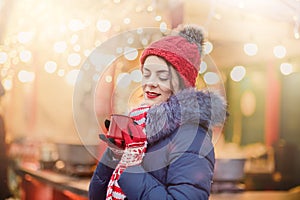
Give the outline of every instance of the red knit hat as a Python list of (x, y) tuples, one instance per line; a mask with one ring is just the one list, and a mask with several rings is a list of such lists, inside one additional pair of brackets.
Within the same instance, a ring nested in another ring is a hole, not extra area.
[(195, 86), (197, 76), (200, 69), (201, 57), (203, 41), (203, 34), (202, 30), (198, 27), (192, 26), (186, 26), (181, 30), (180, 30), (178, 35), (174, 36), (167, 36), (149, 45), (143, 52), (140, 59), (142, 66), (142, 68), (147, 56), (152, 55), (158, 56), (163, 58), (171, 64), (177, 71), (183, 79), (186, 86), (191, 87)]

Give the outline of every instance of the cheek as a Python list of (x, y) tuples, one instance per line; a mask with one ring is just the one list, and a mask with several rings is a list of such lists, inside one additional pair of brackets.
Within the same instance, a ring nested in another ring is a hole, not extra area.
[(162, 91), (167, 92), (171, 91), (170, 83), (169, 79), (168, 81), (162, 81), (164, 82), (160, 81), (159, 84)]
[(171, 89), (170, 89), (166, 87), (161, 86), (160, 89), (161, 89), (161, 93), (164, 98), (169, 98), (172, 94), (172, 93)]

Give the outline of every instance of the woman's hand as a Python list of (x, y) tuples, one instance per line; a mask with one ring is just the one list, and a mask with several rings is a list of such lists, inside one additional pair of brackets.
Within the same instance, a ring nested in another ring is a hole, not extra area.
[(134, 123), (132, 123), (128, 125), (127, 130), (122, 131), (122, 133), (125, 143), (125, 149), (120, 161), (120, 166), (124, 167), (133, 166), (141, 164), (142, 160), (143, 160), (144, 154), (146, 151), (147, 143), (146, 139), (146, 135), (143, 131), (143, 129), (141, 126)]
[(114, 154), (114, 157), (118, 159), (120, 159), (124, 152), (125, 146), (125, 144), (123, 140), (115, 139), (111, 138), (107, 138), (104, 134), (99, 134), (99, 138), (106, 143), (107, 143), (108, 147)]
[[(108, 144), (108, 146), (112, 151), (114, 153), (114, 157), (120, 159), (121, 157), (121, 159), (120, 163), (127, 166), (136, 165), (141, 163), (142, 161), (143, 155), (146, 149), (147, 144), (146, 139), (147, 141), (146, 135), (143, 130), (143, 128), (139, 125), (133, 122), (134, 123), (129, 123), (126, 129), (122, 130), (122, 133), (123, 139), (112, 138), (108, 138), (105, 134), (99, 134), (99, 138), (103, 141)], [(105, 125), (108, 130), (109, 127), (109, 120), (105, 120)]]
[(122, 130), (122, 135), (124, 140), (125, 146), (127, 146), (134, 143), (138, 143), (145, 142), (146, 140), (146, 135), (143, 130), (143, 128), (139, 125), (135, 123), (129, 123), (126, 130)]
[[(107, 143), (108, 146), (114, 154), (114, 157), (120, 159), (123, 154), (125, 147), (125, 145), (124, 140), (112, 138), (107, 138), (105, 134), (99, 134), (99, 138), (106, 143)], [(109, 129), (110, 124), (110, 120), (105, 120), (104, 123), (107, 130)]]

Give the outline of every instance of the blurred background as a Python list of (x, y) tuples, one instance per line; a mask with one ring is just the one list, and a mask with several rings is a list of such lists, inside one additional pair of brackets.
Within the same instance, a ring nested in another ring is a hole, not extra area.
[[(4, 122), (3, 144), (10, 159), (20, 162), (31, 161), (37, 170), (52, 162), (54, 168), (64, 168), (56, 161), (61, 161), (63, 157), (56, 144), (74, 145), (80, 148), (84, 145), (100, 146), (100, 155), (105, 147), (98, 139), (98, 134), (104, 131), (102, 122), (112, 113), (126, 113), (128, 107), (136, 104), (140, 95), (140, 87), (139, 56), (143, 48), (180, 24), (196, 24), (202, 26), (206, 31), (205, 55), (202, 62), (197, 84), (198, 88), (208, 87), (219, 90), (227, 99), (230, 116), (222, 129), (215, 129), (213, 141), (216, 146), (216, 155), (218, 159), (241, 160), (242, 174), (236, 177), (217, 177), (216, 182), (232, 181), (242, 183), (243, 188), (230, 185), (229, 190), (288, 190), (300, 184), (300, 160), (299, 156), (300, 140), (300, 109), (298, 105), (300, 101), (300, 0), (294, 0), (170, 0), (71, 0), (0, 0), (0, 68), (1, 94), (0, 109)], [(75, 84), (81, 69), (86, 71), (81, 86)], [(11, 188), (18, 188), (19, 183), (12, 174)], [(100, 46), (112, 38), (116, 38), (110, 47)], [(228, 190), (228, 185), (224, 186), (220, 184), (214, 191)], [(100, 54), (104, 47), (112, 51), (107, 55)], [(120, 37), (116, 37), (123, 32), (131, 33)], [(156, 31), (147, 32), (145, 28), (149, 28)], [(93, 153), (93, 157), (98, 157), (98, 153)], [(78, 96), (73, 97), (76, 90)]]

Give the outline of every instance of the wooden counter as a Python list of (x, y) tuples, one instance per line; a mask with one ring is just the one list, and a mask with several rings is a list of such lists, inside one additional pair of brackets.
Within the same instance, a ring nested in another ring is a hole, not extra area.
[[(47, 170), (41, 170), (23, 166), (18, 166), (17, 172), (24, 180), (28, 185), (28, 182), (35, 180), (39, 182), (44, 185), (44, 190), (40, 190), (43, 200), (53, 200), (51, 199), (60, 200), (80, 200), (88, 200), (88, 189), (90, 178), (88, 177), (76, 177), (68, 176), (51, 171)], [(300, 200), (300, 191), (296, 192), (280, 191), (244, 191), (246, 192), (233, 193), (229, 193), (211, 194), (209, 200), (252, 200), (261, 199), (284, 200)], [(22, 200), (27, 199), (33, 200), (40, 199), (35, 193), (35, 197), (27, 196), (26, 198), (22, 198)], [(52, 193), (47, 196), (44, 192), (51, 191)]]
[(299, 200), (300, 198), (300, 193), (298, 192), (277, 191), (244, 191), (246, 192), (236, 193), (226, 193), (216, 194), (212, 194), (209, 200), (263, 200), (261, 199), (270, 200)]
[(78, 199), (83, 200), (88, 199), (88, 189), (90, 177), (77, 177), (69, 176), (55, 172), (50, 170), (46, 170), (36, 169), (34, 167), (26, 166), (18, 166), (14, 168), (18, 175), (22, 177), (22, 183), (21, 185), (23, 193), (21, 199), (24, 200), (30, 199), (31, 200), (40, 199), (37, 193), (41, 193), (44, 200), (50, 200), (54, 199), (57, 200), (64, 199), (62, 200), (68, 199), (72, 200), (73, 199)]

